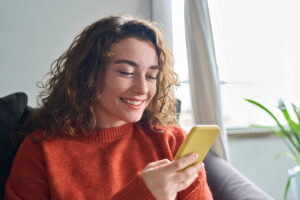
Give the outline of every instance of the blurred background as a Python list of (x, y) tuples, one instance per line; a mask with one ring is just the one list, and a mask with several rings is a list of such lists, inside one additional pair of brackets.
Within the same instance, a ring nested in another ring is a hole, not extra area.
[[(296, 164), (284, 157), (274, 160), (276, 153), (287, 150), (280, 140), (268, 131), (248, 128), (252, 124), (274, 125), (273, 121), (263, 112), (243, 100), (245, 98), (254, 98), (266, 105), (274, 112), (279, 115), (276, 109), (278, 97), (281, 97), (296, 104), (300, 104), (300, 94), (297, 88), (300, 84), (299, 74), (300, 70), (300, 28), (298, 20), (300, 19), (300, 2), (296, 0), (266, 0), (262, 1), (254, 0), (229, 0), (225, 1), (209, 0), (208, 3), (221, 88), (221, 94), (224, 122), (228, 137), (229, 155), (229, 161), (239, 170), (258, 186), (275, 199), (282, 199), (285, 184), (287, 177), (287, 169)], [(89, 0), (85, 1), (75, 0), (47, 0), (43, 1), (35, 0), (0, 0), (0, 96), (4, 96), (14, 92), (23, 91), (29, 96), (29, 105), (37, 107), (36, 99), (39, 91), (35, 83), (48, 78), (42, 79), (49, 70), (51, 63), (65, 51), (78, 33), (89, 24), (102, 17), (117, 14), (129, 14), (159, 22), (168, 38), (168, 44), (174, 53), (175, 61), (174, 69), (179, 75), (181, 86), (174, 92), (182, 103), (180, 118), (180, 125), (187, 130), (195, 124), (191, 99), (189, 80), (189, 72), (186, 53), (184, 15), (184, 0), (173, 1), (169, 0), (162, 1), (154, 0)]]

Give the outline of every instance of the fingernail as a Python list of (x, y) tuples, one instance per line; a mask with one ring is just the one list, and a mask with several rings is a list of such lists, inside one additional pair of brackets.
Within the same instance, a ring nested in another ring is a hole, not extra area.
[(198, 154), (194, 154), (194, 157), (197, 158), (200, 156)]
[(204, 163), (202, 162), (200, 163), (198, 163), (198, 168), (200, 169), (204, 167)]

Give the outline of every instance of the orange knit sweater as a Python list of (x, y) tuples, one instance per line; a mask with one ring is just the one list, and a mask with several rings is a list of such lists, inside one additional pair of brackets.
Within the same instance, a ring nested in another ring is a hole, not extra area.
[[(128, 123), (123, 126), (93, 131), (89, 136), (70, 140), (59, 138), (48, 139), (38, 143), (34, 142), (28, 137), (25, 138), (20, 147), (14, 161), (6, 186), (6, 200), (43, 200), (47, 199), (64, 200), (103, 199), (126, 200), (155, 199), (144, 183), (140, 173), (148, 163), (166, 158), (172, 161), (174, 155), (185, 136), (185, 132), (181, 129), (177, 127), (166, 128), (163, 134), (155, 133), (148, 129), (145, 131), (137, 125), (132, 123)], [(199, 174), (198, 179), (187, 189), (178, 193), (177, 199), (213, 199), (206, 181), (205, 168)], [(41, 132), (37, 130), (34, 134)]]

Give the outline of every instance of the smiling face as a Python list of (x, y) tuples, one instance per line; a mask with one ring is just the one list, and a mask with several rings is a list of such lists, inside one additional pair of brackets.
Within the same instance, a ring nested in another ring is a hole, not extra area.
[(106, 128), (119, 126), (129, 122), (136, 122), (140, 120), (144, 111), (156, 92), (156, 77), (159, 71), (157, 54), (152, 43), (135, 38), (126, 38), (117, 43), (112, 46), (111, 57), (106, 69), (105, 84), (102, 94), (96, 101), (93, 107), (96, 117), (96, 124), (97, 128)]

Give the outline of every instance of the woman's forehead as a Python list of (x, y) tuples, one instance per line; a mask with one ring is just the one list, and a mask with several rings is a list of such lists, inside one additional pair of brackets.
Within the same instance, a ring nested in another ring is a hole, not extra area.
[(153, 44), (149, 41), (147, 41), (135, 38), (126, 38), (112, 45), (112, 47), (110, 53), (109, 52), (110, 61), (114, 62), (116, 60), (131, 60), (137, 63), (151, 65), (158, 65), (158, 56), (155, 48)]

